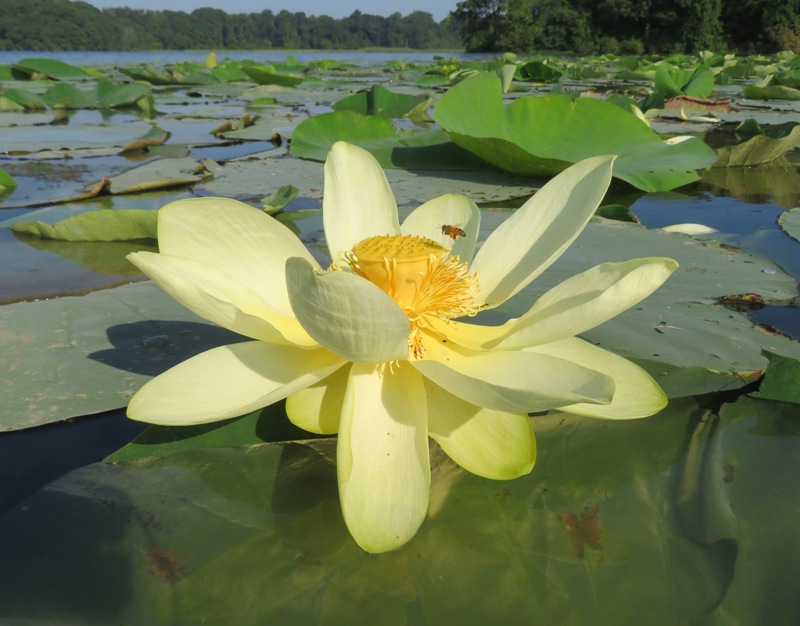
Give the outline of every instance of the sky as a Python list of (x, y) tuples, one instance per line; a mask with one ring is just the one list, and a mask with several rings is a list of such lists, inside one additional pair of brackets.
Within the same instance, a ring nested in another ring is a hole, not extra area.
[(356, 10), (376, 15), (387, 16), (396, 12), (406, 15), (416, 10), (421, 10), (432, 14), (435, 21), (442, 21), (456, 6), (459, 0), (405, 0), (401, 2), (391, 1), (359, 0), (171, 0), (167, 2), (163, 0), (84, 0), (98, 8), (119, 7), (125, 6), (136, 9), (169, 10), (189, 12), (202, 7), (219, 8), (229, 13), (257, 13), (268, 9), (276, 13), (284, 9), (294, 12), (304, 12), (308, 15), (328, 15), (335, 18), (346, 17)]

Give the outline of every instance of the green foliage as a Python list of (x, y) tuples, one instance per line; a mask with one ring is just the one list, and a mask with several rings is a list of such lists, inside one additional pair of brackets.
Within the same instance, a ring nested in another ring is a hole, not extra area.
[(475, 52), (512, 50), (526, 52), (544, 49), (584, 53), (593, 50), (613, 54), (628, 52), (641, 55), (645, 50), (663, 52), (732, 49), (743, 51), (776, 51), (780, 49), (796, 49), (800, 40), (800, 0), (778, 0), (770, 3), (763, 0), (742, 0), (735, 3), (716, 0), (571, 0), (462, 0), (451, 15), (460, 32), (466, 50)]

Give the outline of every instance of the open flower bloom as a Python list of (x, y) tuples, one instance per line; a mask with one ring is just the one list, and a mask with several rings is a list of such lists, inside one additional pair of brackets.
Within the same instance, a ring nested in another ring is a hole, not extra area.
[(553, 179), (476, 249), (481, 212), (464, 196), (448, 194), (421, 205), (400, 226), (395, 200), (382, 170), (369, 153), (350, 144), (336, 143), (326, 162), (322, 219), (333, 265), (323, 270), (298, 238), (279, 222), (257, 209), (230, 199), (208, 198), (176, 201), (160, 210), (158, 229), (160, 253), (136, 252), (128, 258), (176, 299), (203, 318), (253, 339), (198, 354), (148, 382), (133, 398), (127, 411), (130, 418), (165, 425), (199, 424), (238, 416), (286, 398), (289, 419), (309, 432), (338, 435), (337, 466), (342, 513), (352, 535), (363, 549), (374, 554), (398, 548), (411, 539), (427, 515), (430, 479), (428, 435), (462, 468), (489, 479), (511, 479), (530, 472), (535, 459), (535, 442), (528, 413), (554, 409), (594, 417), (624, 419), (653, 415), (667, 403), (662, 390), (639, 366), (575, 337), (644, 299), (678, 267), (671, 259), (649, 258), (600, 265), (566, 281), (544, 294), (523, 316), (494, 327), (471, 323), (470, 318), (511, 298), (550, 265), (582, 231), (609, 186), (613, 157), (594, 157), (578, 163)]

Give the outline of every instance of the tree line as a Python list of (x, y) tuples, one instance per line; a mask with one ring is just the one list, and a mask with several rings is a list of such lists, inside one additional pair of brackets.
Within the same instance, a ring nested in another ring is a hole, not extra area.
[(655, 52), (690, 52), (707, 49), (719, 52), (767, 53), (785, 49), (800, 51), (800, 0), (462, 0), (448, 18), (437, 23), (428, 12), (416, 11), (404, 16), (398, 12), (386, 17), (357, 12), (340, 19), (289, 11), (229, 14), (219, 9), (201, 8), (190, 13), (169, 10), (157, 11), (122, 8), (99, 9), (83, 1), (57, 0), (0, 0), (0, 50), (186, 50), (308, 49), (331, 50), (374, 48), (449, 49), (463, 48), (470, 52), (511, 51), (521, 53), (538, 51), (634, 53)]
[(504, 51), (527, 52), (538, 50), (569, 51), (580, 53), (596, 52), (627, 53), (659, 52), (666, 53), (711, 50), (719, 52), (766, 53), (784, 50), (800, 51), (800, 0), (462, 0), (449, 18), (458, 26), (465, 49), (471, 52)]
[(450, 49), (462, 47), (455, 25), (445, 21), (438, 24), (428, 12), (416, 11), (404, 16), (397, 12), (385, 18), (356, 11), (348, 17), (337, 19), (325, 16), (308, 16), (302, 12), (294, 13), (284, 10), (276, 14), (269, 10), (246, 14), (229, 14), (219, 9), (201, 8), (191, 12), (138, 10), (126, 8), (99, 9), (85, 2), (65, 0), (0, 0), (0, 50), (177, 50), (200, 49), (218, 50), (279, 49), (352, 49), (375, 48)]

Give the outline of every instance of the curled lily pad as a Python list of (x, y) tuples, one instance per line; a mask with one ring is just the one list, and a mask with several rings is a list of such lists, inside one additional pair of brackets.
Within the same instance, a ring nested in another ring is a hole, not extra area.
[(682, 95), (686, 95), (698, 98), (705, 98), (712, 93), (714, 85), (714, 75), (706, 65), (701, 65), (693, 70), (683, 70), (675, 67), (666, 62), (662, 62), (657, 67), (654, 79), (656, 92), (667, 99)]
[(189, 157), (175, 158), (160, 159), (132, 169), (117, 176), (110, 177), (108, 190), (112, 194), (125, 194), (157, 189), (162, 189), (186, 185), (200, 181), (210, 176), (208, 170), (199, 162)]
[(522, 97), (503, 107), (500, 81), (495, 75), (479, 74), (450, 89), (439, 101), (435, 110), (435, 120), (457, 144), (489, 162), (510, 172), (528, 175), (552, 175), (564, 169), (570, 164), (590, 156), (606, 154), (619, 154), (614, 166), (614, 176), (646, 191), (665, 191), (699, 179), (696, 170), (708, 167), (717, 159), (714, 151), (697, 138), (685, 137), (662, 141), (661, 137), (635, 116), (608, 102), (586, 98), (573, 99), (562, 94), (543, 97)]

